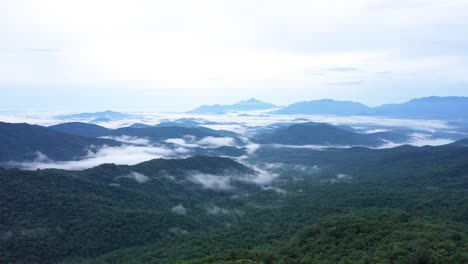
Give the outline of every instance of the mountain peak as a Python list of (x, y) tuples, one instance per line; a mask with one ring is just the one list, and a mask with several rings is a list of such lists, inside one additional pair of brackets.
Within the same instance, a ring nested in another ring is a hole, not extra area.
[(194, 110), (190, 111), (190, 113), (205, 114), (219, 113), (223, 113), (231, 111), (244, 111), (263, 110), (276, 108), (277, 106), (273, 104), (260, 101), (255, 98), (251, 98), (244, 101), (240, 101), (234, 104), (230, 105), (205, 105), (198, 108)]
[(240, 101), (234, 104), (235, 105), (249, 104), (254, 105), (254, 104), (259, 105), (271, 105), (273, 104), (263, 102), (263, 101), (258, 100), (255, 98), (251, 98), (249, 99), (244, 101)]
[(246, 102), (253, 103), (263, 103), (255, 98), (251, 98), (247, 100), (246, 101)]

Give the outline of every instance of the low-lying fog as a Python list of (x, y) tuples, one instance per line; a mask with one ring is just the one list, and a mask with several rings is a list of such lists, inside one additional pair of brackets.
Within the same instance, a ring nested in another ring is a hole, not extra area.
[[(410, 133), (408, 141), (395, 143), (390, 141), (377, 148), (390, 148), (406, 144), (417, 146), (432, 145), (434, 146), (448, 144), (467, 134), (459, 128), (448, 122), (439, 120), (405, 119), (383, 118), (363, 116), (353, 116), (349, 117), (335, 116), (274, 115), (270, 115), (261, 112), (235, 113), (223, 115), (195, 115), (175, 113), (163, 114), (138, 113), (139, 118), (112, 120), (101, 122), (95, 122), (95, 124), (109, 128), (117, 128), (129, 126), (138, 123), (154, 126), (162, 122), (174, 121), (183, 118), (190, 118), (195, 121), (201, 126), (217, 130), (225, 130), (235, 132), (240, 135), (236, 138), (228, 136), (222, 137), (206, 137), (199, 139), (189, 135), (167, 139), (160, 142), (153, 142), (149, 139), (128, 136), (106, 137), (124, 143), (118, 147), (105, 146), (93, 152), (89, 151), (87, 155), (78, 160), (59, 162), (51, 160), (41, 153), (37, 153), (37, 159), (29, 162), (11, 162), (10, 165), (19, 166), (29, 169), (46, 168), (53, 168), (79, 170), (92, 167), (104, 163), (126, 164), (130, 165), (156, 158), (183, 158), (195, 154), (197, 149), (212, 149), (226, 146), (231, 147), (242, 148), (246, 154), (236, 158), (240, 161), (244, 161), (264, 145), (254, 143), (250, 140), (253, 135), (260, 133), (268, 133), (281, 126), (309, 122), (323, 122), (335, 125), (346, 125), (362, 133), (388, 132), (393, 130), (410, 129), (418, 132)], [(55, 114), (29, 113), (23, 114), (13, 113), (7, 114), (0, 114), (0, 121), (16, 123), (23, 122), (47, 126), (68, 122), (91, 122), (91, 120), (59, 120), (54, 118)], [(270, 144), (269, 147), (284, 148), (308, 148), (322, 151), (332, 147), (341, 148), (348, 148), (353, 146), (311, 145), (292, 145)]]

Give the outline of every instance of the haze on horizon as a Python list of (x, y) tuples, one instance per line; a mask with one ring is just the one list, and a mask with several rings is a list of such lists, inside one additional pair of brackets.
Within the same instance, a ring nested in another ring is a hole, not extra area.
[(468, 96), (468, 37), (465, 32), (468, 27), (468, 0), (439, 1), (432, 0), (410, 1), (303, 1), (180, 1), (109, 1), (16, 0), (0, 2), (0, 33), (3, 37), (0, 43), (0, 96), (2, 100), (1, 110), (87, 111), (111, 109), (118, 110), (185, 111), (203, 104), (229, 104), (252, 97), (279, 105), (285, 105), (298, 101), (326, 98), (357, 101), (373, 106), (385, 103), (394, 103), (425, 96)]

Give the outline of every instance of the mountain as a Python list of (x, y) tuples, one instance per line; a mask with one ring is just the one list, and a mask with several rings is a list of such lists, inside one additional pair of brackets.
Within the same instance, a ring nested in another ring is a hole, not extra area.
[(367, 113), (370, 109), (370, 108), (362, 104), (356, 102), (344, 101), (337, 101), (329, 99), (321, 99), (323, 100), (308, 101), (300, 102), (292, 104), (284, 108), (271, 112), (273, 114), (300, 114), (323, 115), (358, 115)]
[(468, 118), (468, 97), (428, 97), (424, 98), (416, 99), (400, 104), (388, 104), (373, 108), (371, 112), (372, 115), (397, 117), (418, 118), (448, 119)]
[(403, 118), (418, 118), (451, 120), (464, 119), (468, 119), (468, 97), (426, 97), (424, 98), (414, 99), (405, 103), (397, 104), (388, 104), (372, 108), (356, 102), (338, 101), (327, 99), (305, 102), (300, 102), (292, 104), (284, 108), (271, 112), (273, 114), (299, 114), (322, 115), (338, 115), (342, 116), (359, 115), (381, 116)]
[(142, 245), (193, 232), (204, 232), (211, 228), (222, 225), (213, 220), (213, 215), (205, 212), (211, 207), (205, 207), (216, 197), (225, 198), (235, 194), (241, 194), (247, 191), (260, 189), (239, 178), (254, 176), (256, 172), (230, 159), (201, 156), (171, 160), (157, 159), (131, 166), (119, 166), (112, 164), (106, 164), (83, 171), (46, 170), (26, 171), (15, 169), (0, 169), (0, 210), (2, 214), (0, 221), (0, 229), (1, 263), (56, 263), (68, 257), (90, 257), (124, 247)]
[(268, 103), (263, 102), (253, 98), (245, 101), (241, 101), (231, 105), (207, 105), (201, 106), (188, 112), (194, 114), (221, 114), (232, 111), (244, 111), (263, 110), (277, 108), (275, 105)]
[(129, 127), (121, 128), (113, 130), (109, 133), (109, 136), (129, 136), (149, 139), (153, 141), (159, 141), (172, 138), (180, 138), (184, 137), (188, 135), (199, 139), (210, 136), (213, 137), (223, 137), (223, 133), (218, 131), (207, 128), (201, 127), (189, 127), (171, 126), (166, 127), (155, 127), (137, 128)]
[(56, 125), (50, 126), (48, 127), (51, 129), (65, 133), (74, 135), (92, 137), (100, 137), (105, 136), (110, 134), (112, 130), (98, 125), (88, 123), (78, 122), (71, 122), (67, 123), (64, 123)]
[[(466, 246), (468, 242), (468, 167), (466, 161), (468, 147), (404, 147), (381, 150), (358, 148), (319, 151), (288, 149), (262, 156), (259, 162), (271, 168), (286, 169), (286, 173), (277, 175), (280, 171), (261, 173), (230, 159), (200, 156), (187, 159), (153, 160), (132, 166), (105, 164), (84, 171), (0, 169), (0, 263), (159, 263), (163, 264), (182, 263), (194, 264), (211, 263), (354, 263), (364, 260), (370, 263), (390, 263), (394, 260), (403, 263), (467, 263)], [(268, 175), (278, 177), (270, 184), (254, 184)]]
[(260, 134), (255, 140), (256, 142), (264, 144), (274, 144), (297, 145), (320, 145), (343, 146), (354, 146), (358, 145), (363, 146), (378, 146), (385, 143), (383, 139), (379, 135), (369, 134), (362, 134), (343, 129), (329, 124), (309, 122), (310, 123), (304, 123), (292, 125), (285, 128), (281, 128), (271, 133)]
[(172, 121), (165, 121), (160, 123), (155, 126), (158, 127), (165, 127), (172, 126), (191, 127), (197, 127), (204, 124), (210, 124), (215, 123), (204, 119), (196, 118), (182, 118)]
[(210, 136), (213, 137), (238, 136), (235, 133), (227, 131), (218, 131), (203, 127), (177, 126), (163, 126), (159, 127), (141, 126), (136, 127), (134, 126), (126, 127), (115, 129), (109, 129), (98, 125), (79, 122), (73, 122), (69, 123), (66, 123), (55, 125), (48, 128), (72, 135), (75, 135), (89, 137), (96, 137), (113, 136), (117, 137), (122, 136), (128, 136), (133, 137), (146, 138), (152, 141), (159, 141), (171, 138), (181, 138), (188, 135), (199, 139)]
[(54, 118), (63, 120), (76, 119), (94, 120), (96, 122), (104, 122), (107, 120), (115, 120), (124, 119), (135, 118), (138, 116), (117, 112), (111, 111), (107, 111), (90, 113), (82, 113), (67, 115), (63, 115), (57, 116)]
[[(468, 237), (467, 231), (452, 223), (439, 223), (438, 221), (416, 216), (408, 212), (388, 209), (373, 209), (371, 210), (357, 210), (353, 212), (336, 215), (324, 219), (317, 224), (303, 228), (298, 234), (278, 243), (273, 243), (265, 247), (232, 254), (223, 254), (213, 255), (189, 262), (183, 262), (190, 264), (202, 264), (207, 259), (217, 259), (221, 263), (229, 264), (244, 263), (254, 264), (269, 263), (363, 263), (362, 259), (370, 259), (369, 263), (392, 263), (388, 260), (398, 259), (405, 263), (423, 263), (427, 260), (432, 260), (436, 263), (464, 263), (467, 259), (465, 252), (464, 243)], [(436, 247), (449, 242), (450, 247)]]
[(448, 145), (453, 146), (467, 146), (468, 148), (468, 139), (461, 139), (463, 140), (459, 140)]
[(92, 138), (73, 135), (68, 134), (44, 127), (35, 125), (6, 123), (0, 122), (0, 161), (20, 161), (49, 158), (53, 160), (61, 161), (68, 160), (74, 160), (87, 154), (87, 150), (100, 147), (104, 145), (115, 146), (121, 144), (112, 140)]
[(135, 123), (131, 125), (128, 127), (137, 128), (145, 128), (152, 127), (154, 126), (146, 124), (140, 123)]

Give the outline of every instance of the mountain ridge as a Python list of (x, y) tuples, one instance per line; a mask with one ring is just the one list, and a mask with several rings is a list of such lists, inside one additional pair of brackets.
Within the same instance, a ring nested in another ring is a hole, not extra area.
[(33, 160), (37, 158), (45, 158), (42, 154), (56, 161), (73, 160), (82, 156), (86, 155), (88, 149), (106, 145), (111, 146), (117, 146), (121, 145), (119, 142), (108, 139), (103, 139), (80, 136), (68, 134), (45, 127), (23, 123), (8, 123), (0, 122), (0, 149), (0, 161), (18, 161)]
[(374, 107), (369, 107), (361, 103), (350, 101), (338, 101), (331, 99), (325, 99), (299, 102), (291, 104), (281, 109), (270, 112), (272, 114), (305, 114), (328, 115), (338, 115), (342, 116), (359, 115), (375, 116), (415, 118), (448, 119), (468, 118), (468, 97), (458, 96), (449, 96), (445, 97), (431, 96), (429, 97), (416, 98), (402, 103), (386, 104)]
[(276, 108), (278, 107), (273, 104), (260, 101), (252, 97), (251, 99), (240, 101), (230, 105), (222, 105), (218, 104), (212, 105), (203, 105), (199, 107), (188, 112), (192, 114), (219, 114), (228, 112), (233, 111), (243, 111), (264, 110)]

